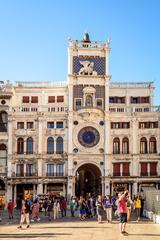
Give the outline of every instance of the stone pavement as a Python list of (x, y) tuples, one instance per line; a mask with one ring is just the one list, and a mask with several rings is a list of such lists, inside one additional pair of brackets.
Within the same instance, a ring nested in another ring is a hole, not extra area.
[(3, 222), (0, 225), (0, 240), (3, 239), (16, 240), (14, 239), (25, 240), (46, 240), (50, 239), (65, 240), (80, 240), (78, 239), (87, 240), (117, 240), (121, 239), (134, 240), (140, 239), (141, 240), (160, 240), (160, 225), (154, 224), (148, 220), (144, 219), (138, 223), (131, 221), (127, 226), (127, 230), (129, 234), (128, 236), (122, 236), (119, 234), (118, 223), (115, 219), (112, 224), (103, 221), (102, 225), (97, 223), (96, 219), (88, 219), (84, 221), (80, 221), (77, 217), (75, 218), (67, 217), (63, 220), (64, 219), (58, 219), (60, 220), (50, 222), (42, 216), (42, 220), (39, 222), (31, 223), (31, 227), (28, 229), (26, 229), (26, 225), (24, 225), (23, 229), (17, 229), (18, 219), (19, 216), (13, 220), (15, 221), (9, 223), (7, 218), (3, 218)]

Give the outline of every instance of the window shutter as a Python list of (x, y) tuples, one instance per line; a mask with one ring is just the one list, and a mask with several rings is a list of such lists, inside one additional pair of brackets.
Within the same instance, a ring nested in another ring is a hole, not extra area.
[(48, 103), (54, 103), (55, 101), (55, 96), (48, 96)]
[(113, 176), (120, 176), (120, 163), (114, 163), (113, 166)]
[(32, 96), (31, 99), (31, 103), (38, 103), (38, 96)]
[(156, 176), (157, 174), (157, 164), (155, 161), (154, 163), (150, 163), (150, 176)]
[(123, 165), (123, 176), (129, 176), (129, 163), (123, 163), (122, 167)]
[(147, 163), (141, 163), (141, 176), (148, 176), (147, 167)]
[(29, 103), (29, 96), (23, 96), (22, 101), (22, 103)]
[(57, 102), (64, 102), (64, 96), (57, 96)]

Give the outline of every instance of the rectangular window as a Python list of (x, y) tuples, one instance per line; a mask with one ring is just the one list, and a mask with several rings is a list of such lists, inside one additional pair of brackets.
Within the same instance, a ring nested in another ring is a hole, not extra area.
[(109, 103), (114, 103), (114, 97), (109, 97)]
[(120, 163), (113, 163), (113, 176), (120, 176)]
[(129, 176), (130, 175), (129, 172), (129, 163), (122, 163), (122, 176)]
[(54, 122), (47, 122), (47, 128), (54, 128)]
[(56, 128), (63, 128), (63, 122), (61, 121), (57, 122), (56, 123)]
[(63, 164), (57, 164), (56, 167), (56, 176), (63, 176), (64, 175), (63, 170)]
[(33, 122), (27, 122), (27, 129), (33, 129)]
[(32, 96), (31, 99), (31, 103), (38, 103), (38, 96)]
[(111, 128), (113, 129), (117, 129), (130, 128), (130, 122), (111, 122)]
[(26, 164), (26, 176), (33, 176), (33, 164)]
[(23, 177), (24, 175), (24, 164), (17, 164), (16, 167), (16, 176), (19, 177)]
[(48, 103), (55, 103), (55, 96), (48, 96)]
[(23, 96), (22, 99), (22, 103), (29, 103), (29, 96)]
[(102, 99), (97, 99), (97, 106), (98, 108), (102, 108), (103, 106)]
[(150, 97), (148, 96), (146, 97), (141, 97), (141, 103), (150, 103)]
[(155, 161), (154, 163), (150, 163), (150, 176), (157, 176), (157, 164)]
[(117, 97), (117, 103), (122, 104), (126, 103), (125, 102), (125, 97)]
[(64, 96), (57, 96), (57, 102), (64, 102)]
[(143, 129), (144, 128), (158, 128), (158, 121), (154, 121), (156, 122), (139, 122), (139, 128)]
[(47, 176), (54, 176), (54, 164), (47, 164)]
[(24, 122), (17, 122), (17, 129), (24, 129)]
[(147, 163), (141, 163), (141, 176), (148, 176)]
[(122, 122), (122, 128), (130, 128), (130, 123), (128, 122)]
[(82, 99), (76, 99), (75, 102), (75, 109), (77, 110), (81, 109), (82, 105)]
[(138, 102), (138, 97), (131, 97), (131, 99), (130, 100), (132, 104), (137, 104)]
[(120, 123), (118, 122), (111, 122), (111, 127), (112, 129), (116, 129), (120, 128)]

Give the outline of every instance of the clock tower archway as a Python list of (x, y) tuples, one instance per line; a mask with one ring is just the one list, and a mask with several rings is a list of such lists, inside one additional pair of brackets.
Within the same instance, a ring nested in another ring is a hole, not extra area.
[(75, 180), (75, 195), (79, 197), (80, 196), (86, 196), (90, 193), (94, 196), (96, 196), (102, 193), (101, 176), (101, 172), (99, 168), (94, 164), (88, 163), (89, 164), (84, 164), (79, 167), (76, 172)]

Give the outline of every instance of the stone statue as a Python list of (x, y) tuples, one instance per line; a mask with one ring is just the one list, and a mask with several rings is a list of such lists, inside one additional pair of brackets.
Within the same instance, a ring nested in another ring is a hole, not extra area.
[(94, 62), (86, 61), (80, 61), (80, 63), (83, 67), (80, 69), (79, 74), (80, 75), (97, 75), (97, 73), (98, 72), (94, 71)]

